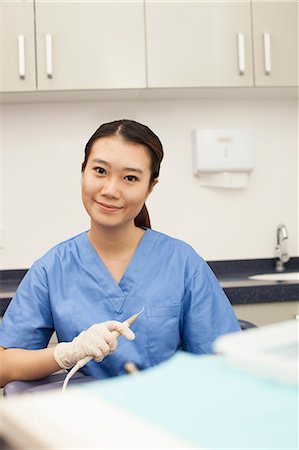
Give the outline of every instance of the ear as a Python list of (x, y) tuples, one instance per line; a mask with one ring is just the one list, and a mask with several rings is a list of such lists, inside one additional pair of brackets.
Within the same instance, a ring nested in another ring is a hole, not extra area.
[(148, 196), (150, 195), (154, 188), (154, 187), (158, 182), (158, 178), (154, 179), (152, 183), (150, 184), (146, 197), (145, 201), (146, 199), (147, 201)]
[(155, 185), (158, 183), (159, 179), (157, 178), (155, 178), (151, 184), (149, 189), (149, 193), (151, 193), (153, 190)]

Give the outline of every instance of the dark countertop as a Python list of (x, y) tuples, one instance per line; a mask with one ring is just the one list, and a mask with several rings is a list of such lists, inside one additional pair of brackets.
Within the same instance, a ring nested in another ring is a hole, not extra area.
[[(230, 301), (232, 305), (243, 304), (250, 304), (291, 301), (299, 301), (299, 281), (262, 281), (249, 279), (248, 277), (253, 275), (269, 273), (276, 273), (276, 258), (270, 258), (266, 259), (231, 260), (223, 261), (213, 261), (207, 262), (213, 271)], [(293, 257), (286, 263), (284, 272), (299, 272), (299, 257)]]
[(29, 269), (17, 269), (15, 270), (0, 270), (0, 317), (3, 315), (8, 306), (10, 301), (14, 295), (17, 288), (22, 279), (28, 270)]
[[(293, 301), (299, 300), (299, 281), (261, 281), (248, 279), (248, 276), (265, 273), (275, 273), (276, 258), (270, 258), (266, 259), (229, 260), (221, 261), (209, 261), (208, 263), (225, 292), (232, 305)], [(0, 315), (1, 317), (4, 313), (20, 282), (26, 273), (28, 269), (18, 269), (16, 270), (0, 270)], [(285, 266), (285, 272), (299, 272), (299, 257), (292, 257)]]

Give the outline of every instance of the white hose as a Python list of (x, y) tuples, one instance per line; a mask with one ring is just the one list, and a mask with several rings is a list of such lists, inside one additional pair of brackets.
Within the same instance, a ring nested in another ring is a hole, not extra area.
[(62, 392), (65, 392), (69, 381), (78, 370), (84, 366), (90, 361), (93, 359), (93, 356), (88, 356), (78, 361), (74, 367), (68, 373), (64, 380), (64, 382), (62, 388)]

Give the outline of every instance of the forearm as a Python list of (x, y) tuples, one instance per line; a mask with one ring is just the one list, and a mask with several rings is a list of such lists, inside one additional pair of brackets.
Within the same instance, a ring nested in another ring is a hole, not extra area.
[(32, 380), (41, 378), (61, 369), (55, 360), (53, 355), (55, 346), (43, 349), (39, 350), (9, 349), (7, 349), (0, 351), (0, 386), (2, 387), (11, 381), (20, 380)]

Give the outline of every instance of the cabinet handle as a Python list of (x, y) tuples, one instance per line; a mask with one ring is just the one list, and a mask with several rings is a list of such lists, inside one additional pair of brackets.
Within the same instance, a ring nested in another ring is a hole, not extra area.
[(239, 72), (239, 75), (244, 75), (245, 71), (245, 47), (244, 34), (242, 33), (237, 33), (238, 51)]
[(50, 80), (53, 76), (53, 61), (52, 36), (51, 34), (47, 34), (45, 37), (46, 41), (46, 70), (47, 76)]
[(264, 66), (266, 76), (271, 74), (271, 50), (270, 39), (270, 35), (269, 33), (265, 33), (263, 34), (264, 42)]
[(25, 39), (24, 35), (18, 35), (18, 57), (19, 75), (20, 79), (25, 79)]

